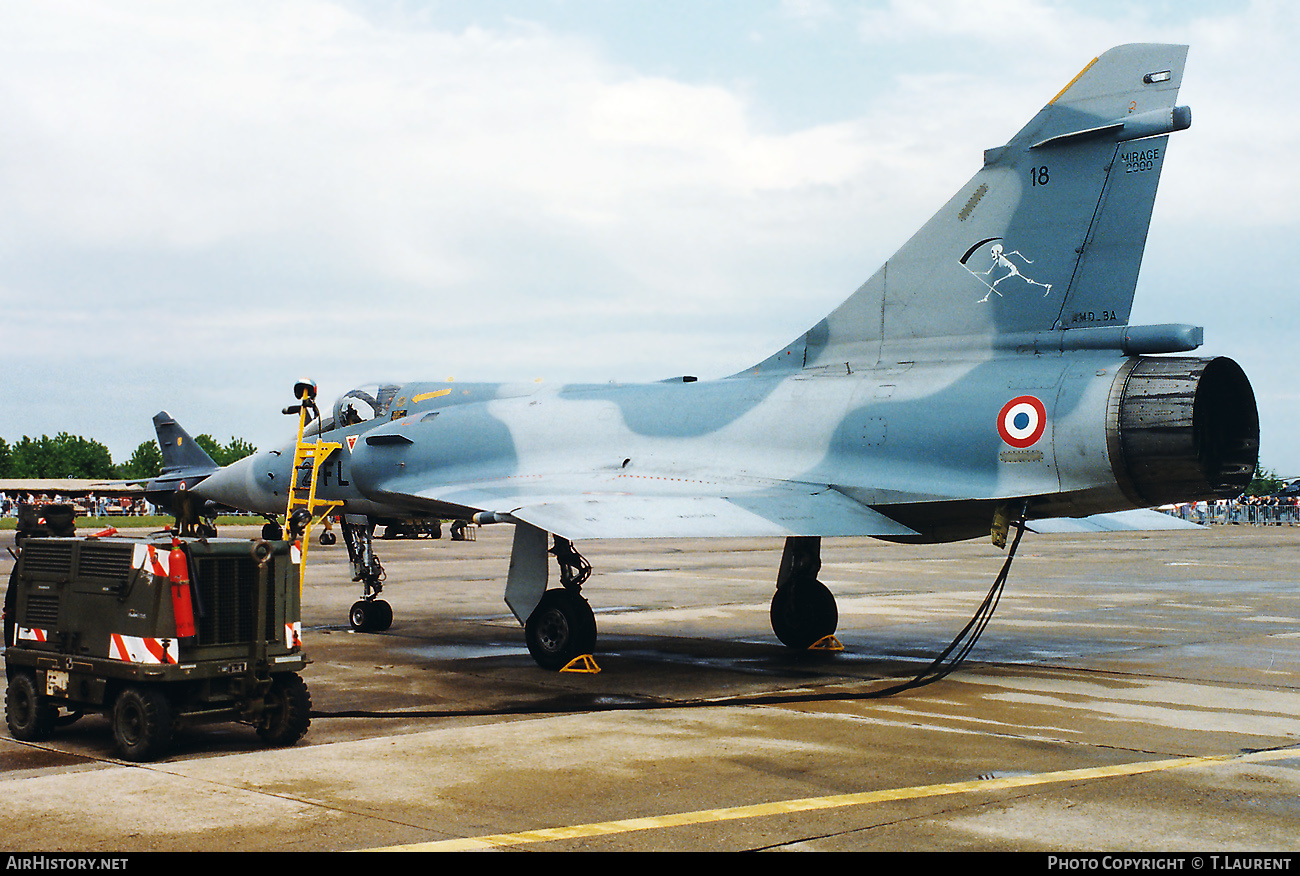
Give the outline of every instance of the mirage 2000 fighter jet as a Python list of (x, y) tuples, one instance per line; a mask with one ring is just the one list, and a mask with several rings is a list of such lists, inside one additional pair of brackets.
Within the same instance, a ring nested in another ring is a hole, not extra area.
[[(770, 615), (780, 641), (801, 649), (835, 630), (838, 616), (832, 594), (817, 580), (821, 537), (866, 536), (902, 542), (938, 542), (1006, 532), (1009, 521), (1071, 518), (1240, 494), (1257, 465), (1258, 417), (1249, 381), (1233, 360), (1175, 355), (1201, 346), (1202, 329), (1188, 325), (1130, 326), (1128, 319), (1169, 135), (1190, 126), (1190, 110), (1175, 105), (1188, 49), (1172, 45), (1126, 45), (1096, 58), (1004, 146), (987, 150), (975, 176), (842, 305), (773, 354), (731, 377), (706, 382), (683, 377), (646, 385), (510, 385), (418, 382), (351, 391), (311, 426), (319, 438), (340, 444), (319, 470), (318, 497), (341, 503), (358, 580), (366, 584), (351, 621), (359, 629), (387, 627), (393, 612), (378, 596), (380, 571), (368, 539), (376, 521), (433, 518), (515, 525), (506, 597), (539, 664), (553, 668), (594, 648), (597, 624), (580, 588), (590, 569), (571, 544), (582, 539), (773, 536), (787, 539)], [(197, 489), (211, 500), (268, 514), (282, 513), (294, 477), (292, 447), (258, 453), (206, 479)], [(561, 586), (547, 590), (549, 551), (560, 561)]]

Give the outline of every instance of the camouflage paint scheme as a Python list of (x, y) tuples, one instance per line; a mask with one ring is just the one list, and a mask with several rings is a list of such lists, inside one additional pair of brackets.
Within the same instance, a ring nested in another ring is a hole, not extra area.
[[(1188, 48), (1170, 45), (1128, 45), (1099, 56), (1003, 147), (986, 150), (982, 168), (899, 251), (836, 310), (777, 352), (747, 370), (713, 382), (681, 377), (647, 385), (586, 385), (413, 383), (345, 396), (318, 426), (323, 438), (344, 444), (322, 469), (317, 495), (345, 502), (345, 512), (374, 518), (427, 516), (516, 524), (515, 570), (507, 600), (523, 622), (545, 589), (544, 533), (575, 539), (728, 536), (870, 536), (905, 541), (941, 541), (985, 535), (998, 509), (1033, 519), (1084, 516), (1241, 493), (1257, 462), (1258, 418), (1248, 380), (1232, 361), (1152, 355), (1192, 351), (1202, 344), (1200, 327), (1127, 325), (1169, 134), (1190, 126), (1190, 111), (1175, 104)], [(292, 446), (256, 454), (206, 479), (199, 491), (211, 499), (265, 513), (283, 513)], [(364, 408), (361, 422), (345, 426), (350, 406)]]

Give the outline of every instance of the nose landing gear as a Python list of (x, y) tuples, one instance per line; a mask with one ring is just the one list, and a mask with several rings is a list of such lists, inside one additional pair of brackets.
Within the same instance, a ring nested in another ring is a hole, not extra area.
[(349, 612), (349, 624), (352, 630), (360, 632), (380, 632), (390, 628), (393, 620), (392, 606), (386, 601), (379, 598), (386, 575), (373, 549), (374, 523), (363, 515), (343, 515), (341, 527), (344, 541), (349, 553), (353, 574), (353, 580), (363, 582), (363, 597), (353, 604)]

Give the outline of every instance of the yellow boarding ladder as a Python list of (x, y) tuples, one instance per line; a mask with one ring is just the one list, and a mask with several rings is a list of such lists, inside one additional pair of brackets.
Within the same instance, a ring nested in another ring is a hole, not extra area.
[(300, 592), (305, 582), (306, 560), (312, 528), (326, 517), (332, 515), (344, 503), (337, 501), (321, 501), (316, 498), (317, 480), (321, 464), (334, 452), (341, 449), (341, 443), (321, 441), (317, 435), (314, 441), (303, 440), (310, 412), (315, 412), (318, 419), (320, 415), (314, 400), (316, 389), (314, 383), (303, 381), (295, 386), (300, 402), (298, 408), (299, 420), (291, 480), (285, 517), (285, 526), (290, 538), (300, 538)]

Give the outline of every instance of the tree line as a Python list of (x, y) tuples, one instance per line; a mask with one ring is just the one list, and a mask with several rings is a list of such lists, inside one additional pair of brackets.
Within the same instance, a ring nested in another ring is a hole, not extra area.
[[(45, 478), (63, 478), (109, 480), (132, 480), (156, 477), (161, 473), (163, 463), (160, 449), (155, 441), (143, 441), (125, 463), (115, 464), (107, 447), (98, 441), (62, 432), (53, 437), (44, 435), (36, 439), (26, 436), (12, 444), (0, 437), (0, 478), (22, 479)], [(224, 446), (205, 433), (193, 438), (218, 464), (224, 466), (255, 452), (256, 448), (244, 439), (233, 437)]]
[(1246, 495), (1257, 496), (1266, 496), (1277, 493), (1288, 483), (1273, 470), (1258, 467), (1245, 492)]

